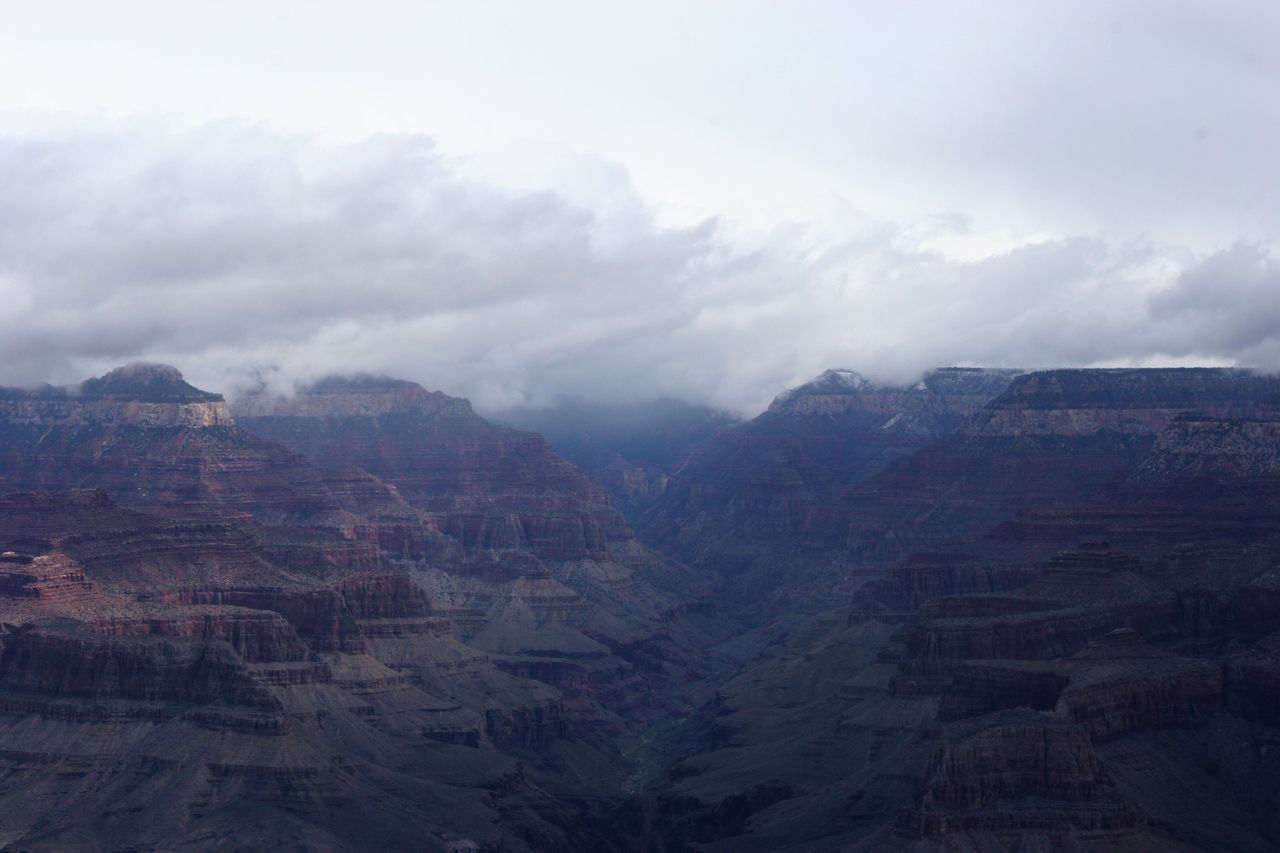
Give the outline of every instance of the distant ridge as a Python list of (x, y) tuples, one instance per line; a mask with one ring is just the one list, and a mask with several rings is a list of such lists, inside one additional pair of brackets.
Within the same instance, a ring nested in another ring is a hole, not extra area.
[(224, 400), (221, 394), (203, 391), (185, 381), (182, 374), (174, 367), (162, 364), (138, 362), (115, 369), (100, 377), (87, 380), (79, 386), (81, 396), (92, 398), (136, 400), (142, 402), (218, 402)]
[(147, 403), (219, 403), (224, 401), (223, 395), (202, 390), (185, 381), (181, 372), (172, 366), (154, 363), (137, 362), (114, 369), (100, 377), (88, 379), (78, 385), (66, 386), (45, 385), (33, 388), (0, 387), (0, 399), (17, 400), (63, 400), (75, 398), (95, 400), (132, 401)]

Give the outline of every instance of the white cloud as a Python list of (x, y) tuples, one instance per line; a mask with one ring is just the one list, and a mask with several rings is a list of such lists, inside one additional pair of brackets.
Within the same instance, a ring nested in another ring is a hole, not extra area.
[[(118, 122), (96, 122), (77, 129), (0, 138), (0, 289), (6, 333), (0, 340), (0, 382), (69, 381), (137, 358), (174, 362), (197, 384), (223, 391), (260, 374), (279, 382), (339, 371), (385, 371), (495, 407), (567, 392), (620, 399), (668, 394), (751, 412), (778, 391), (836, 364), (898, 382), (943, 363), (1031, 366), (1188, 358), (1279, 362), (1276, 263), (1257, 245), (1201, 259), (1185, 248), (1087, 237), (1037, 240), (970, 261), (937, 251), (938, 235), (967, 233), (963, 213), (902, 226), (851, 215), (845, 232), (793, 223), (753, 237), (714, 220), (680, 228), (661, 227), (619, 166), (588, 157), (572, 192), (505, 188), (461, 170), (422, 135), (389, 135), (341, 145), (230, 121), (180, 131)], [(574, 159), (566, 154), (557, 168), (572, 174)]]

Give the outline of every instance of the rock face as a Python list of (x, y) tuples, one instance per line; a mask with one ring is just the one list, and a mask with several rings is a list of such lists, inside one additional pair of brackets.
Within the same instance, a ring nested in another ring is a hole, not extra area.
[(405, 382), (366, 377), (324, 380), (287, 398), (246, 397), (236, 403), (237, 422), (261, 437), (278, 442), (320, 464), (338, 458), (394, 486), (407, 503), (428, 514), (435, 527), (468, 547), (527, 550), (539, 557), (560, 560), (605, 557), (611, 543), (630, 540), (630, 532), (609, 504), (606, 494), (569, 463), (556, 456), (542, 436), (495, 426), (476, 416), (467, 402)]
[(1151, 452), (1159, 434), (1186, 416), (1265, 419), (1277, 416), (1279, 383), (1274, 378), (1226, 369), (1152, 369), (1148, 370), (1065, 370), (1031, 373), (1014, 379), (1008, 388), (948, 437), (888, 467), (876, 478), (852, 489), (844, 498), (837, 519), (850, 554), (863, 561), (894, 562), (910, 553), (986, 528), (1028, 510), (1058, 502), (1082, 500), (1111, 485)]
[(775, 415), (838, 415), (850, 412), (882, 416), (878, 428), (887, 431), (914, 431), (933, 436), (943, 435), (955, 428), (960, 421), (982, 409), (988, 401), (1002, 393), (1019, 371), (966, 368), (946, 368), (929, 372), (917, 384), (906, 387), (878, 386), (851, 370), (829, 370), (810, 382), (779, 394), (765, 413)]
[[(796, 554), (810, 555), (824, 564), (832, 552), (843, 548), (846, 536), (841, 501), (846, 491), (952, 432), (1008, 386), (1017, 372), (951, 368), (934, 371), (914, 386), (903, 388), (878, 386), (847, 370), (831, 370), (809, 383), (779, 395), (767, 411), (749, 423), (723, 431), (694, 454), (638, 524), (643, 537), (690, 564), (712, 566), (736, 576), (733, 588), (753, 598), (769, 593), (780, 577), (774, 569), (780, 557), (794, 566)], [(796, 577), (792, 593), (804, 582)]]
[(277, 701), (252, 678), (239, 655), (220, 643), (204, 647), (158, 639), (164, 633), (112, 636), (72, 627), (62, 629), (34, 627), (6, 636), (0, 676), (6, 690), (63, 699), (107, 700), (124, 699), (206, 705), (241, 705), (279, 710)]
[[(318, 464), (235, 423), (220, 396), (194, 389), (172, 368), (141, 364), (69, 388), (0, 391), (0, 598), (0, 820), (0, 845), (25, 849), (239, 847), (318, 849), (592, 849), (606, 843), (588, 805), (551, 797), (541, 786), (613, 786), (624, 768), (596, 724), (625, 708), (642, 715), (657, 686), (681, 670), (672, 637), (684, 624), (683, 599), (640, 576), (647, 571), (678, 588), (679, 569), (642, 549), (597, 487), (534, 435), (491, 426), (474, 415), (466, 402), (394, 381), (328, 382), (286, 406), (291, 424), (337, 430)], [(566, 771), (560, 758), (519, 762), (567, 749), (588, 772)], [(68, 771), (91, 783), (63, 785)]]
[(88, 380), (74, 388), (45, 387), (38, 390), (0, 389), (0, 419), (8, 423), (50, 426), (92, 426), (106, 422), (141, 427), (204, 427), (233, 425), (223, 396), (202, 391), (185, 382), (177, 370), (166, 365), (134, 364), (110, 372), (102, 377)]
[(1229, 660), (1224, 667), (1224, 701), (1228, 710), (1249, 720), (1261, 722), (1269, 726), (1280, 726), (1280, 643), (1280, 636), (1273, 634), (1260, 643), (1258, 647)]
[[(762, 849), (779, 837), (797, 849), (902, 850), (1080, 849), (1117, 850), (1273, 849), (1280, 837), (1273, 814), (1280, 768), (1273, 754), (1275, 706), (1276, 559), (1280, 557), (1280, 416), (1277, 379), (1236, 370), (1047, 371), (1021, 376), (954, 427), (852, 484), (813, 518), (811, 542), (823, 542), (820, 559), (779, 546), (796, 540), (774, 532), (767, 543), (773, 575), (823, 577), (827, 606), (808, 617), (776, 609), (743, 673), (723, 683), (716, 721), (693, 741), (671, 790), (709, 804), (747, 795), (750, 779), (775, 778), (795, 792), (785, 807), (764, 808), (723, 842), (722, 849)], [(800, 410), (831, 416), (847, 403), (819, 393)], [(862, 383), (836, 375), (823, 388)], [(742, 565), (728, 555), (726, 573)], [(708, 524), (694, 512), (689, 525)]]
[(1223, 681), (1222, 666), (1211, 662), (1180, 659), (1146, 646), (1136, 632), (1120, 629), (1093, 643), (1073, 661), (1071, 686), (1063, 692), (1059, 705), (1060, 713), (1086, 728), (1096, 742), (1143, 730), (1178, 727), (1194, 727), (1206, 724), (1220, 706)]
[(678, 569), (642, 548), (600, 487), (555, 453), (541, 436), (494, 425), (475, 415), (467, 403), (409, 383), (369, 377), (324, 380), (286, 399), (251, 396), (235, 403), (238, 422), (267, 440), (278, 441), (321, 466), (334, 459), (359, 469), (369, 481), (347, 471), (325, 471), (325, 479), (343, 506), (363, 513), (374, 523), (356, 528), (356, 535), (374, 540), (396, 567), (410, 571), (464, 638), (505, 655), (601, 652), (665, 632), (664, 618), (691, 591), (691, 581)]
[(1280, 380), (1237, 370), (934, 372), (913, 388), (882, 388), (841, 370), (780, 396), (758, 420), (717, 430), (682, 462), (653, 461), (654, 477), (670, 477), (641, 514), (647, 550), (614, 509), (606, 492), (535, 435), (485, 422), (463, 401), (390, 379), (327, 380), (288, 399), (251, 398), (231, 408), (164, 368), (142, 365), (67, 389), (0, 393), (0, 558), (0, 847), (37, 850), (118, 849), (759, 850), (1274, 850), (1280, 843), (1280, 569)]
[(146, 365), (120, 369), (71, 389), (0, 390), (0, 476), (9, 490), (52, 491), (99, 487), (121, 504), (159, 507), (176, 516), (253, 515), (265, 522), (290, 522), (332, 514), (337, 509), (315, 472), (280, 446), (256, 438), (235, 427), (222, 397), (192, 388), (172, 368)]
[(1147, 644), (1133, 629), (1118, 629), (1090, 643), (1085, 650), (1069, 658), (1044, 662), (1021, 659), (1002, 661), (972, 661), (954, 669), (939, 709), (939, 719), (952, 720), (976, 717), (1004, 709), (1027, 708), (1049, 712), (1083, 726), (1095, 741), (1104, 741), (1137, 731), (1205, 725), (1219, 708), (1223, 686), (1223, 667), (1212, 662), (1182, 658)]
[(92, 599), (93, 589), (86, 579), (83, 569), (65, 554), (45, 554), (31, 555), (9, 550), (0, 552), (0, 596), (11, 599), (26, 599), (42, 608), (64, 612)]
[(76, 559), (94, 579), (95, 584), (109, 590), (133, 594), (154, 594), (187, 587), (238, 583), (296, 585), (303, 579), (270, 562), (254, 536), (246, 529), (224, 520), (186, 521), (168, 519), (118, 506), (102, 490), (84, 490), (53, 494), (20, 492), (0, 496), (0, 548), (58, 547)]
[(1154, 435), (1166, 427), (1177, 415), (1192, 412), (1216, 419), (1253, 418), (1275, 413), (1280, 407), (1277, 384), (1272, 380), (1245, 370), (1208, 368), (1061, 370), (1032, 372), (1016, 382), (963, 430), (966, 435), (999, 435), (1026, 436), (1041, 435), (1074, 436), (1092, 435), (1106, 430), (1138, 435)]
[(1013, 715), (973, 732), (961, 727), (953, 728), (931, 758), (923, 795), (918, 806), (904, 820), (909, 830), (922, 836), (991, 836), (1013, 840), (1035, 832), (1059, 841), (1075, 837), (1086, 843), (1114, 843), (1125, 835), (1136, 835), (1140, 820), (1137, 810), (1119, 795), (1087, 733), (1081, 728)]

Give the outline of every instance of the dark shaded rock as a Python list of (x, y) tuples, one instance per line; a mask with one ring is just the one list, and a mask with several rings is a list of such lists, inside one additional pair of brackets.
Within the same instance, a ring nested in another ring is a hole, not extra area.
[(981, 724), (957, 724), (949, 729), (930, 760), (927, 781), (919, 805), (902, 819), (908, 831), (926, 837), (971, 832), (1020, 835), (1032, 831), (1091, 834), (1112, 839), (1123, 832), (1137, 830), (1142, 823), (1137, 810), (1120, 796), (1097, 754), (1087, 731), (1080, 727), (1027, 715), (1011, 715)]
[[(4, 636), (4, 653), (0, 660), (0, 688), (6, 692), (33, 693), (51, 697), (90, 700), (127, 699), (207, 705), (245, 705), (278, 710), (278, 702), (251, 677), (229, 642), (182, 642), (159, 633), (140, 636), (107, 636), (70, 624), (57, 626), (24, 628)], [(201, 633), (201, 640), (214, 639)]]

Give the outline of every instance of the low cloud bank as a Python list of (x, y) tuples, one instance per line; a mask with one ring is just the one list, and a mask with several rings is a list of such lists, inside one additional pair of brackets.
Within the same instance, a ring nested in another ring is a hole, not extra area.
[(1050, 239), (975, 261), (953, 259), (934, 249), (948, 230), (964, 231), (964, 215), (940, 216), (925, 224), (864, 223), (836, 240), (813, 237), (831, 230), (791, 223), (770, 234), (744, 236), (714, 220), (690, 227), (662, 228), (618, 168), (606, 204), (558, 193), (517, 191), (466, 177), (423, 136), (384, 136), (341, 146), (232, 122), (181, 131), (121, 123), (0, 139), (0, 384), (66, 383), (136, 359), (174, 363), (199, 386), (229, 392), (261, 381), (280, 388), (332, 372), (379, 371), (470, 398), (483, 410), (576, 395), (616, 400), (669, 396), (753, 414), (778, 391), (832, 366), (847, 366), (884, 381), (908, 381), (931, 366), (954, 364), (1005, 366), (1206, 363), (1280, 367), (1280, 264), (1266, 245), (1233, 245), (1201, 257), (1184, 248), (1101, 234)]

